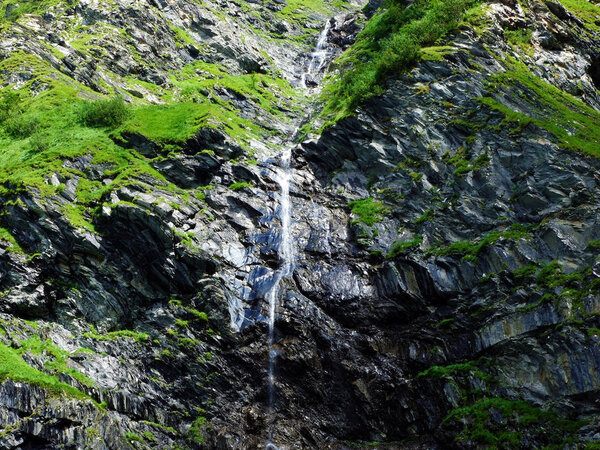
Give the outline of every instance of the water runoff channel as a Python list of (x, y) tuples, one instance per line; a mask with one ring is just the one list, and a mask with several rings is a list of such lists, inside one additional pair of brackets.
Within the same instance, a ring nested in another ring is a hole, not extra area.
[[(295, 259), (295, 249), (292, 236), (292, 206), (290, 198), (290, 185), (293, 179), (293, 170), (291, 166), (293, 145), (289, 145), (281, 153), (279, 167), (275, 167), (275, 175), (274, 179), (280, 187), (279, 216), (281, 226), (279, 243), (277, 249), (280, 264), (273, 276), (271, 287), (265, 297), (268, 304), (268, 363), (267, 378), (268, 400), (268, 439), (265, 446), (265, 450), (281, 450), (273, 440), (274, 436), (276, 405), (275, 383), (276, 379), (276, 366), (278, 351), (276, 347), (275, 322), (281, 296), (280, 288), (282, 279), (291, 277), (294, 269)], [(311, 76), (318, 74), (326, 64), (329, 53), (327, 47), (327, 39), (331, 26), (331, 20), (328, 20), (322, 30), (300, 78), (300, 88), (307, 89), (316, 85)], [(290, 141), (294, 143), (298, 134), (298, 126), (292, 134)]]

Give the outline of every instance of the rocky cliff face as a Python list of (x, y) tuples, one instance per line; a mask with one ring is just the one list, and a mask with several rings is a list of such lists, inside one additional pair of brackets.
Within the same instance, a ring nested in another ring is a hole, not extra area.
[[(333, 123), (320, 112), (335, 91), (300, 87), (300, 79), (322, 26), (331, 19), (327, 43), (330, 74), (316, 73), (308, 85), (334, 85), (349, 67), (351, 52), (361, 46), (360, 28), (387, 23), (386, 11), (399, 7), (415, 23), (437, 3), (326, 2), (90, 1), (21, 3), (6, 1), (0, 32), (1, 136), (0, 331), (0, 445), (4, 448), (263, 448), (269, 438), (281, 448), (357, 448), (594, 447), (599, 439), (600, 225), (598, 218), (600, 185), (600, 7), (585, 0), (465, 3), (459, 22), (436, 43), (422, 44), (416, 62), (379, 80), (379, 93)], [(293, 145), (292, 234), (297, 249), (293, 275), (282, 280), (275, 329), (277, 359), (274, 409), (268, 410), (266, 300), (280, 262), (279, 152)], [(306, 134), (300, 143), (291, 142), (299, 125)]]

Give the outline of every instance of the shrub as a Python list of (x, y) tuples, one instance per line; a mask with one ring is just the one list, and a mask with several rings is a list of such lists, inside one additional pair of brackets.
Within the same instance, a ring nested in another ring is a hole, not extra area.
[(48, 137), (39, 133), (37, 133), (32, 135), (29, 142), (30, 144), (30, 150), (27, 155), (32, 155), (46, 151), (50, 147), (50, 143)]
[(85, 101), (82, 106), (80, 113), (81, 122), (85, 125), (91, 127), (105, 127), (114, 128), (122, 124), (127, 117), (128, 110), (121, 96), (106, 100)]
[(39, 128), (39, 119), (35, 116), (27, 116), (22, 114), (9, 118), (4, 121), (4, 128), (7, 134), (14, 138), (21, 139), (27, 138), (36, 132)]
[(12, 116), (18, 109), (20, 98), (18, 93), (9, 91), (3, 94), (0, 98), (0, 123), (4, 122)]

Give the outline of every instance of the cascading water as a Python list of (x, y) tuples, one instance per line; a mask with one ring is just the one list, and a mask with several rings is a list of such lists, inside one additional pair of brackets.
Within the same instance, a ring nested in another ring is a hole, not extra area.
[(319, 73), (325, 64), (328, 53), (326, 48), (327, 38), (331, 27), (331, 23), (328, 19), (320, 35), (314, 50), (312, 51), (308, 66), (301, 76), (301, 87), (306, 88), (308, 87), (306, 83), (308, 77), (315, 73)]
[[(291, 206), (289, 190), (292, 173), (290, 167), (292, 150), (290, 146), (281, 154), (281, 167), (277, 169), (275, 178), (280, 187), (280, 216), (281, 226), (278, 252), (281, 266), (275, 275), (272, 286), (267, 295), (269, 307), (268, 330), (269, 358), (268, 356), (268, 396), (271, 419), (274, 415), (275, 395), (275, 366), (277, 355), (277, 351), (275, 347), (275, 317), (278, 304), (280, 283), (282, 279), (291, 275), (293, 269), (294, 253), (294, 248), (291, 237)], [(266, 446), (266, 450), (278, 450), (277, 446), (271, 442), (272, 436), (272, 427), (269, 431), (269, 441)]]
[[(280, 204), (279, 215), (281, 226), (279, 244), (277, 249), (281, 266), (274, 275), (272, 286), (266, 296), (269, 306), (268, 329), (268, 343), (269, 347), (268, 364), (268, 395), (270, 419), (269, 430), (269, 439), (266, 445), (265, 450), (279, 450), (278, 446), (273, 442), (273, 425), (275, 413), (275, 371), (277, 355), (277, 350), (275, 346), (275, 320), (279, 302), (281, 280), (292, 275), (294, 263), (294, 247), (291, 232), (291, 214), (290, 185), (292, 178), (291, 160), (292, 156), (292, 145), (281, 153), (280, 167), (276, 169), (275, 180), (280, 185)], [(307, 88), (307, 78), (314, 73), (319, 73), (325, 64), (328, 53), (326, 49), (328, 35), (332, 24), (328, 20), (319, 37), (316, 45), (310, 56), (309, 62), (300, 79), (301, 87)], [(298, 127), (292, 135), (291, 142), (297, 137)]]

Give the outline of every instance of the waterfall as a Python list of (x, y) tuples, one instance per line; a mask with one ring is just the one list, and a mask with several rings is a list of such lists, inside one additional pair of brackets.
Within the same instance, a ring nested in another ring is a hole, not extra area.
[(327, 39), (331, 26), (331, 21), (328, 19), (320, 35), (313, 51), (311, 52), (308, 66), (301, 76), (301, 87), (306, 88), (308, 87), (306, 83), (307, 77), (312, 75), (314, 73), (319, 73), (325, 64), (328, 53), (326, 47)]
[[(281, 226), (278, 250), (280, 262), (280, 267), (275, 275), (272, 286), (267, 295), (269, 307), (268, 328), (268, 343), (269, 347), (268, 364), (268, 397), (271, 419), (274, 419), (275, 391), (275, 368), (277, 353), (275, 346), (275, 319), (279, 296), (280, 283), (283, 278), (291, 275), (293, 269), (294, 253), (294, 247), (291, 237), (291, 205), (289, 192), (291, 177), (291, 168), (290, 168), (292, 148), (288, 147), (281, 155), (281, 167), (276, 170), (276, 180), (280, 187), (280, 218)], [(268, 441), (266, 450), (277, 450), (278, 446)], [(269, 441), (272, 441), (272, 429), (270, 426), (269, 435)]]
[[(280, 195), (279, 216), (281, 224), (280, 235), (277, 252), (279, 256), (280, 266), (274, 276), (272, 285), (266, 296), (269, 306), (268, 329), (268, 344), (269, 348), (268, 359), (268, 399), (270, 419), (269, 428), (269, 438), (265, 450), (279, 450), (278, 446), (272, 442), (273, 438), (273, 424), (275, 416), (275, 369), (278, 352), (275, 346), (275, 322), (276, 314), (279, 303), (281, 280), (292, 275), (295, 251), (291, 233), (291, 214), (290, 185), (292, 178), (291, 160), (293, 147), (289, 146), (281, 153), (280, 166), (276, 169), (275, 180), (280, 185)], [(311, 54), (308, 65), (302, 74), (300, 80), (301, 87), (307, 88), (307, 77), (322, 70), (328, 54), (326, 48), (327, 38), (331, 25), (328, 19)], [(299, 133), (297, 127), (291, 136), (292, 143)]]

